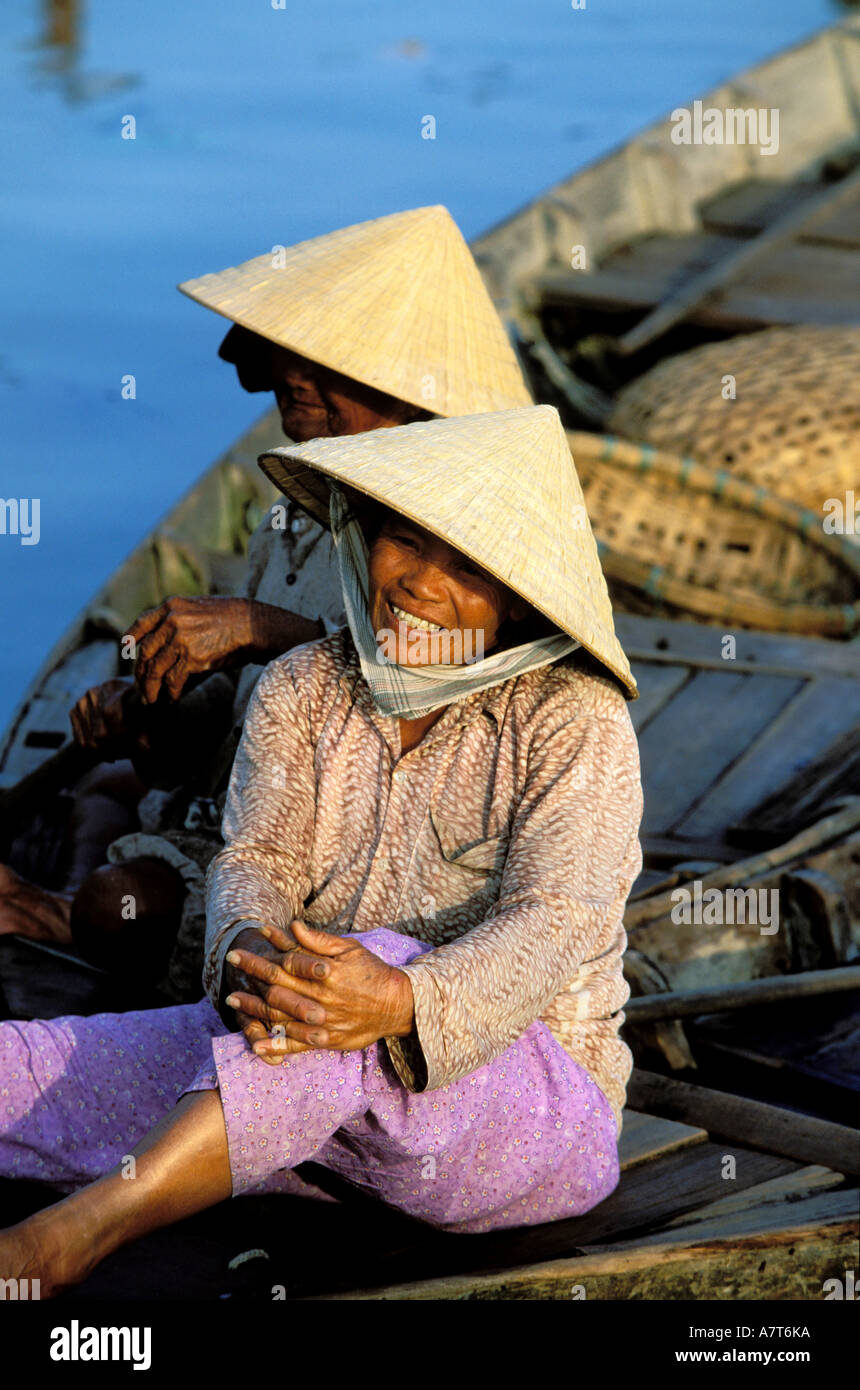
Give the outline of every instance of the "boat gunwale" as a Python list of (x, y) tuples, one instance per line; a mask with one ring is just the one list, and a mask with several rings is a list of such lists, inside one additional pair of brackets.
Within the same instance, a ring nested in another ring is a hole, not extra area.
[[(525, 224), (530, 215), (552, 205), (581, 222), (581, 211), (565, 202), (574, 192), (576, 185), (612, 162), (638, 153), (647, 155), (657, 138), (664, 133), (672, 118), (671, 111), (654, 120), (631, 137), (612, 146), (572, 173), (562, 178), (472, 239), (470, 245), (484, 276), (498, 277), (503, 288), (500, 294), (492, 293), (498, 304), (507, 305), (518, 291), (520, 280), (505, 253), (504, 242), (510, 233)], [(826, 25), (744, 69), (729, 75), (703, 93), (691, 97), (689, 101), (714, 102), (727, 87), (748, 85), (788, 57), (820, 47), (823, 52), (830, 52), (843, 42), (860, 41), (860, 15), (847, 15), (830, 25)], [(851, 108), (854, 119), (854, 131), (838, 149), (854, 149), (860, 139), (860, 93), (853, 93), (848, 86), (848, 75), (840, 62), (841, 93)], [(789, 176), (792, 182), (811, 175), (836, 152), (831, 145), (797, 166)], [(604, 244), (595, 257), (598, 262), (631, 239), (628, 237)], [(650, 229), (638, 228), (639, 236), (672, 229), (653, 219)], [(780, 163), (773, 171), (772, 181), (777, 183), (787, 172)], [(739, 180), (727, 179), (716, 186), (723, 191)], [(493, 245), (501, 245), (501, 255), (497, 261)], [(764, 102), (765, 93), (758, 89), (757, 100)], [(692, 206), (699, 207), (699, 199)]]

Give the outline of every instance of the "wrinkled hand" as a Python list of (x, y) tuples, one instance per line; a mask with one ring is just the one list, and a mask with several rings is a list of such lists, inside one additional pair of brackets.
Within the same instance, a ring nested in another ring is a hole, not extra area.
[(238, 654), (252, 647), (252, 601), (239, 598), (207, 597), (190, 598), (175, 596), (167, 599), (157, 607), (142, 614), (129, 629), (127, 634), (136, 644), (135, 680), (145, 703), (154, 703), (164, 688), (172, 701), (178, 700), (188, 679), (193, 675), (222, 669)]
[(383, 962), (357, 942), (312, 929), (298, 919), (291, 924), (292, 937), (269, 925), (260, 930), (271, 945), (284, 953), (280, 960), (233, 947), (226, 960), (259, 984), (255, 993), (233, 988), (227, 1001), (240, 1014), (277, 1030), (276, 1035), (252, 1040), (246, 1032), (256, 1054), (277, 1065), (286, 1054), (324, 1048), (342, 1051), (359, 1050), (386, 1036), (407, 1036), (412, 1028), (414, 1012), (412, 989), (407, 974)]
[(116, 678), (89, 689), (77, 702), (70, 712), (70, 720), (74, 738), (81, 747), (99, 751), (106, 761), (114, 761), (127, 755), (130, 741), (125, 721), (124, 698), (133, 687), (130, 679)]
[[(284, 949), (278, 949), (258, 929), (249, 927), (240, 932), (235, 938), (223, 970), (221, 996), (226, 1002), (233, 998), (254, 996), (264, 1004), (268, 985), (247, 973), (229, 959), (236, 952), (241, 952), (262, 960), (268, 960), (280, 963), (284, 957)], [(266, 1023), (249, 1012), (236, 1007), (235, 1016), (239, 1029), (243, 1032), (249, 1045), (268, 1040), (270, 1036)], [(293, 949), (296, 943), (289, 943)]]

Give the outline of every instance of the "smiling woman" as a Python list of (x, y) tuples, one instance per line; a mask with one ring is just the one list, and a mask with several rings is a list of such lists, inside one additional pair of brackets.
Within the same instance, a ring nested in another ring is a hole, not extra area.
[(498, 645), (500, 629), (507, 620), (523, 621), (529, 606), (455, 548), (416, 524), (390, 512), (383, 520), (370, 552), (369, 579), (373, 598), (370, 617), (384, 658), (402, 665), (462, 664), (481, 658)]
[[(611, 1192), (619, 1179), (617, 1140), (632, 1057), (619, 1035), (628, 989), (622, 976), (624, 902), (641, 863), (637, 832), (642, 806), (636, 745), (624, 698), (637, 692), (619, 645), (591, 531), (566, 525), (582, 497), (558, 413), (548, 406), (409, 425), (285, 447), (262, 457), (266, 472), (315, 514), (328, 507), (349, 627), (287, 653), (268, 667), (251, 700), (224, 813), (224, 847), (209, 868), (204, 1002), (178, 1009), (0, 1026), (7, 1099), (0, 1120), (0, 1175), (18, 1174), (80, 1191), (0, 1237), (0, 1271), (40, 1277), (44, 1294), (75, 1282), (117, 1246), (229, 1196), (255, 1191), (309, 1191), (295, 1168), (311, 1159), (391, 1206), (440, 1229), (475, 1232), (549, 1221), (587, 1211)], [(377, 663), (377, 633), (389, 618), (408, 634), (422, 620), (446, 631), (484, 630), (488, 654), (471, 666)], [(552, 623), (552, 633), (509, 647), (498, 644), (504, 621), (522, 621), (532, 608)], [(385, 508), (370, 548), (344, 488)], [(111, 1095), (109, 1133), (81, 1124), (92, 1094)], [(111, 1169), (136, 1145), (137, 1182)], [(525, 461), (516, 496), (509, 485), (513, 461)]]
[[(354, 614), (365, 606), (376, 645), (375, 660), (381, 665), (391, 662), (404, 668), (462, 666), (482, 661), (487, 651), (498, 646), (501, 632), (508, 621), (521, 622), (529, 611), (529, 605), (464, 554), (420, 525), (389, 509), (371, 504), (371, 515), (359, 504), (357, 516), (364, 514), (364, 522), (354, 526), (346, 521), (344, 505), (333, 487), (333, 527), (340, 556), (348, 548), (352, 561), (341, 565), (342, 580), (349, 605)], [(413, 718), (399, 718), (401, 751), (412, 749), (444, 712), (444, 706), (418, 711)], [(445, 669), (438, 673), (443, 683), (451, 678)]]

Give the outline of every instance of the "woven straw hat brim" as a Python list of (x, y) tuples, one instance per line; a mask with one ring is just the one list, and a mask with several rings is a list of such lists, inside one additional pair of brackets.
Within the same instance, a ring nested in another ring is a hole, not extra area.
[(601, 662), (634, 699), (638, 693), (627, 658), (615, 635), (611, 604), (572, 458), (557, 410), (544, 406), (426, 422), (273, 449), (259, 456), (260, 466), (273, 483), (327, 527), (329, 477), (402, 514), (443, 539), (514, 591)]
[(530, 405), (532, 401), (506, 334), (470, 250), (446, 208), (439, 206), (411, 210), (351, 226), (282, 250), (279, 259), (270, 253), (223, 271), (184, 282), (177, 287), (189, 297), (260, 336), (389, 395), (441, 416), (489, 412)]

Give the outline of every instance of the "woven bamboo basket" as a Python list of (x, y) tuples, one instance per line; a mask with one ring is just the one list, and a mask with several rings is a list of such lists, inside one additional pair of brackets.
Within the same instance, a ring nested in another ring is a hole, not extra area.
[(713, 470), (695, 460), (609, 436), (569, 431), (568, 438), (614, 603), (627, 611), (665, 614), (742, 627), (849, 638), (860, 630), (860, 549), (844, 536), (824, 533), (820, 517), (722, 470)]
[[(798, 326), (775, 328), (707, 345), (663, 361), (620, 392), (606, 427), (613, 434), (693, 457), (713, 468), (726, 470), (820, 515), (827, 498), (841, 498), (860, 481), (860, 327)], [(737, 398), (723, 398), (733, 388)], [(734, 387), (724, 379), (734, 377)]]

